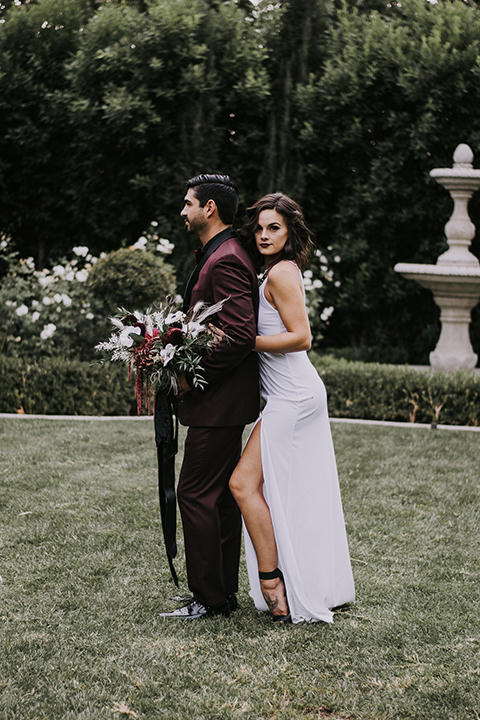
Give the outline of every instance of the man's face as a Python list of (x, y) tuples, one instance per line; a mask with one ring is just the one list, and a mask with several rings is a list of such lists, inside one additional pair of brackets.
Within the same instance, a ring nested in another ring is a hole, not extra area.
[(205, 208), (200, 207), (199, 201), (196, 197), (194, 188), (189, 188), (184, 199), (184, 206), (180, 214), (183, 219), (184, 219), (187, 231), (199, 235), (207, 226), (207, 220)]

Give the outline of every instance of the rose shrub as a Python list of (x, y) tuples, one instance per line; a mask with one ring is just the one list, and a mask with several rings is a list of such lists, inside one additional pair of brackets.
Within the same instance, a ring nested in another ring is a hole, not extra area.
[[(0, 260), (7, 273), (0, 280), (0, 353), (6, 357), (23, 358), (31, 362), (55, 355), (78, 360), (97, 360), (94, 347), (99, 341), (106, 340), (110, 333), (109, 316), (115, 314), (119, 306), (127, 306), (132, 310), (145, 310), (148, 305), (161, 302), (167, 294), (175, 293), (175, 277), (173, 267), (164, 261), (163, 256), (173, 248), (167, 240), (155, 243), (161, 248), (155, 247), (150, 233), (150, 239), (142, 237), (131, 247), (94, 257), (86, 246), (74, 246), (70, 257), (47, 269), (37, 271), (32, 258), (23, 259), (11, 250), (8, 237), (0, 237)], [(163, 257), (155, 257), (157, 251)]]

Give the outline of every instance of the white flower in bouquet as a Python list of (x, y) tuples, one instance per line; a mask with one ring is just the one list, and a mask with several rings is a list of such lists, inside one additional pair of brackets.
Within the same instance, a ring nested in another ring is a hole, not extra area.
[(197, 321), (192, 321), (183, 326), (184, 332), (191, 334), (194, 339), (197, 335), (205, 330), (205, 326), (201, 323)]
[(132, 347), (134, 341), (130, 334), (134, 334), (141, 335), (141, 330), (139, 327), (127, 326), (121, 332), (119, 336), (120, 342), (124, 347)]
[(160, 352), (160, 357), (162, 361), (164, 367), (172, 360), (175, 354), (175, 346), (171, 344), (167, 344)]
[(178, 311), (174, 313), (171, 313), (167, 316), (165, 320), (165, 324), (170, 325), (173, 323), (182, 322), (183, 316), (184, 318), (184, 314), (182, 311)]

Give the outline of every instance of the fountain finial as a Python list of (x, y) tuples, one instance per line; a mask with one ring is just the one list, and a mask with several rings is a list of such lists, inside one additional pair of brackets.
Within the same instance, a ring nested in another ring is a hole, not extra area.
[(474, 155), (470, 147), (466, 143), (461, 143), (456, 148), (453, 155), (454, 167), (462, 167), (471, 168), (473, 165), (473, 161)]

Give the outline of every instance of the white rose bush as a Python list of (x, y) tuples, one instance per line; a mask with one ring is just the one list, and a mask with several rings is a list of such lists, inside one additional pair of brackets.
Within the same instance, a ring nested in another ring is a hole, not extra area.
[[(342, 261), (338, 254), (333, 255), (333, 247), (329, 246), (325, 252), (317, 249), (314, 257), (308, 269), (303, 272), (303, 277), (307, 310), (312, 332), (313, 346), (318, 345), (322, 338), (324, 329), (329, 323), (334, 310), (333, 299), (341, 285), (340, 281), (335, 273), (335, 267)], [(326, 252), (330, 259), (325, 256)]]
[[(49, 268), (37, 270), (33, 258), (20, 258), (11, 248), (12, 242), (4, 235), (0, 235), (0, 265), (8, 270), (0, 279), (0, 352), (3, 356), (20, 358), (33, 362), (48, 357), (57, 356), (79, 360), (92, 360), (95, 356), (94, 348), (100, 337), (108, 335), (108, 321), (104, 305), (94, 293), (89, 281), (92, 271), (100, 260), (105, 261), (111, 254), (101, 253), (99, 257), (94, 257), (86, 245), (74, 246), (68, 256)], [(143, 256), (152, 253), (163, 263), (163, 259), (173, 251), (173, 243), (156, 235), (154, 221), (147, 231), (127, 252)], [(165, 268), (169, 268), (170, 277), (174, 278), (173, 268), (165, 264)], [(141, 268), (141, 262), (136, 264)]]
[(31, 361), (54, 355), (85, 358), (84, 345), (95, 340), (90, 327), (95, 317), (91, 310), (91, 304), (85, 284), (90, 270), (98, 259), (90, 254), (87, 248), (73, 248), (70, 259), (66, 259), (50, 269), (36, 270), (33, 258), (20, 259), (10, 250), (8, 238), (2, 238), (0, 252), (8, 267), (8, 272), (0, 281), (0, 352), (5, 355), (27, 359)]

